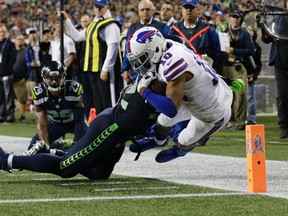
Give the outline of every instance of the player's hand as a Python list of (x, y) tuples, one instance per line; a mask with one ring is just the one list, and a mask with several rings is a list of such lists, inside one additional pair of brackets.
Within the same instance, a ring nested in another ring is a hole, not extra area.
[(138, 84), (137, 89), (137, 90), (141, 95), (145, 89), (146, 88), (148, 87), (152, 80), (156, 79), (156, 76), (151, 72), (148, 73), (142, 77)]

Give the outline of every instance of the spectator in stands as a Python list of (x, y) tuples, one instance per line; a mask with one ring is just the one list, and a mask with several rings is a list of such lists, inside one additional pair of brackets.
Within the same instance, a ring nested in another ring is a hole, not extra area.
[(122, 63), (125, 50), (127, 39), (127, 35), (128, 27), (127, 29), (126, 24), (124, 18), (119, 16), (116, 16), (115, 18), (116, 22), (117, 20), (121, 29), (120, 36), (119, 44), (119, 48), (121, 52), (120, 57), (121, 55), (121, 65), (122, 67)]
[[(76, 59), (76, 51), (75, 42), (66, 34), (64, 29), (63, 39), (63, 43), (64, 61), (63, 63), (66, 69), (66, 74), (67, 72), (66, 79), (68, 80), (72, 80), (72, 69), (73, 63)], [(51, 42), (50, 50), (49, 53), (51, 56), (52, 61), (57, 61), (61, 62), (60, 41), (60, 36), (61, 38), (60, 31), (60, 25), (61, 24), (57, 23), (54, 25), (53, 34), (53, 39)]]
[(24, 36), (21, 34), (16, 37), (16, 41), (15, 43), (17, 54), (16, 58), (16, 62), (14, 63), (13, 68), (14, 80), (13, 87), (17, 101), (19, 105), (20, 119), (18, 120), (22, 121), (26, 119), (25, 112), (26, 114), (26, 105), (28, 98), (28, 92), (26, 87), (26, 83), (28, 76), (28, 69), (26, 65), (25, 52), (25, 45)]
[(29, 37), (28, 35), (29, 41), (29, 43), (25, 50), (26, 54), (26, 64), (28, 68), (29, 76), (27, 82), (26, 81), (28, 92), (28, 98), (32, 98), (32, 97), (31, 93), (34, 86), (42, 80), (41, 75), (41, 66), (43, 59), (40, 51), (39, 38), (38, 32), (37, 29), (33, 28), (29, 28), (28, 31)]
[(160, 13), (160, 21), (164, 22), (165, 23), (169, 26), (171, 27), (171, 26), (177, 22), (174, 18), (175, 14), (175, 7), (173, 3), (169, 1), (165, 1), (162, 5)]
[[(225, 47), (225, 53), (223, 53), (224, 63), (223, 71), (222, 75), (233, 80), (238, 79), (247, 80), (247, 71), (243, 64), (245, 61), (249, 61), (249, 56), (253, 56), (254, 52), (254, 45), (251, 37), (244, 27), (242, 29), (242, 25), (244, 18), (244, 12), (238, 9), (236, 9), (231, 12), (229, 32), (228, 32), (230, 40), (230, 47)], [(247, 93), (246, 88), (244, 90), (233, 92), (232, 112), (231, 117), (229, 123), (226, 127), (226, 129), (243, 130), (245, 129), (245, 123), (247, 116)]]
[[(85, 55), (86, 43), (86, 41), (79, 41), (75, 43), (76, 47), (77, 58), (76, 61), (77, 76), (78, 80), (83, 86), (84, 90), (83, 99), (85, 114), (86, 118), (88, 119), (91, 106), (92, 108), (93, 106), (93, 100), (90, 100), (92, 99), (86, 96), (87, 95), (91, 95), (85, 92), (90, 90), (91, 89), (86, 89), (86, 86), (89, 86), (89, 77), (88, 73), (83, 71)], [(76, 27), (79, 31), (82, 31), (84, 28), (85, 30), (92, 20), (92, 18), (87, 14), (83, 14), (80, 20), (81, 24)]]
[(254, 89), (254, 83), (257, 79), (257, 78), (261, 71), (262, 65), (261, 56), (262, 52), (262, 48), (260, 46), (256, 41), (258, 36), (257, 29), (250, 25), (246, 27), (247, 32), (251, 35), (254, 45), (254, 53), (251, 60), (251, 58), (249, 58), (250, 67), (247, 66), (248, 88), (247, 96), (248, 102), (248, 113), (247, 124), (250, 125), (255, 125), (256, 123), (256, 110), (257, 112), (256, 105), (256, 101)]
[(219, 57), (220, 53), (220, 44), (219, 37), (215, 29), (215, 28), (204, 22), (198, 17), (199, 11), (199, 7), (198, 0), (182, 0), (182, 11), (183, 19), (172, 26), (171, 35), (175, 35), (180, 36), (186, 41), (187, 47), (195, 51), (199, 56), (204, 54), (211, 58), (214, 62), (213, 66), (216, 70), (221, 66)]
[(217, 32), (227, 32), (228, 30), (228, 25), (222, 12), (221, 11), (217, 11), (215, 17), (215, 24)]
[(16, 60), (16, 52), (15, 45), (8, 37), (8, 33), (7, 28), (4, 24), (0, 24), (0, 122), (7, 122), (11, 123), (15, 122), (15, 109), (13, 85), (13, 66)]
[(51, 44), (52, 37), (51, 32), (49, 29), (45, 29), (44, 31), (43, 29), (42, 36), (43, 34), (43, 39), (40, 43), (40, 48), (41, 54), (43, 57), (43, 62), (44, 64), (50, 61), (51, 61), (51, 55), (49, 53), (50, 48)]
[(109, 4), (108, 0), (94, 0), (94, 10), (95, 16), (93, 20), (86, 29), (79, 32), (74, 26), (64, 11), (60, 11), (64, 16), (66, 26), (71, 37), (76, 41), (81, 41), (86, 40), (86, 47), (84, 65), (84, 72), (87, 72), (89, 77), (89, 83), (83, 83), (84, 92), (84, 96), (93, 101), (93, 106), (98, 114), (106, 108), (116, 104), (115, 89), (115, 79), (114, 70), (116, 59), (118, 55), (118, 47), (120, 35), (120, 29), (113, 18), (109, 9)]
[[(127, 34), (127, 38), (130, 38), (135, 31), (143, 27), (144, 26), (149, 26), (153, 27), (157, 29), (162, 33), (164, 37), (170, 34), (170, 27), (163, 23), (157, 20), (153, 17), (154, 13), (154, 7), (153, 3), (149, 0), (141, 0), (138, 5), (138, 10), (139, 20), (135, 23), (132, 24), (129, 28)], [(132, 69), (127, 57), (127, 50), (125, 50), (123, 64), (120, 72), (123, 78), (127, 83), (127, 84), (132, 83), (131, 71), (130, 70)]]

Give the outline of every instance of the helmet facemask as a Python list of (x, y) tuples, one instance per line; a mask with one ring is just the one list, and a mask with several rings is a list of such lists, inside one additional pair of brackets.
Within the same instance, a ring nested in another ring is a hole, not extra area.
[(48, 77), (47, 75), (43, 76), (43, 80), (49, 91), (54, 92), (61, 91), (65, 86), (65, 75), (59, 75), (59, 72), (57, 71), (50, 71)]
[(66, 72), (65, 68), (63, 66), (60, 62), (56, 61), (49, 61), (51, 62), (47, 62), (43, 67), (41, 71), (41, 75), (45, 84), (45, 85), (49, 91), (53, 92), (57, 92), (63, 90), (65, 86)]
[(147, 51), (136, 56), (132, 53), (130, 53), (127, 55), (129, 60), (132, 67), (135, 72), (140, 74), (143, 75), (147, 74), (149, 72), (154, 72), (156, 65), (150, 60), (152, 59), (148, 56), (151, 56)]

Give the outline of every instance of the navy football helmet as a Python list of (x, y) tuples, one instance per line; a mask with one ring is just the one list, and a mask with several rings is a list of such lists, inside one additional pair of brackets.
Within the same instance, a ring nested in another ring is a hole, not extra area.
[(51, 62), (47, 62), (43, 67), (41, 73), (41, 75), (46, 86), (49, 91), (53, 92), (57, 91), (61, 91), (64, 87), (65, 85), (66, 71), (64, 67), (60, 62), (56, 61), (49, 61)]

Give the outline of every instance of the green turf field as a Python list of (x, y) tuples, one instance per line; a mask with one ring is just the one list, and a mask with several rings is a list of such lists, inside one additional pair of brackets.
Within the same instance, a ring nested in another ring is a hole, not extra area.
[[(244, 193), (187, 185), (177, 184), (150, 178), (136, 178), (124, 176), (114, 175), (107, 181), (90, 181), (79, 175), (71, 179), (62, 179), (55, 175), (36, 173), (25, 171), (15, 171), (11, 174), (1, 171), (0, 176), (0, 215), (103, 215), (138, 216), (163, 215), (168, 216), (173, 215), (177, 216), (204, 215), (278, 215), (287, 215), (288, 209), (288, 200), (261, 195)], [(220, 131), (203, 147), (196, 148), (195, 152), (206, 154), (241, 157), (245, 157), (245, 136), (244, 131)], [(280, 140), (277, 124), (277, 117), (257, 117), (258, 123), (265, 125), (267, 159), (272, 160), (287, 161), (287, 154), (288, 140)], [(11, 124), (0, 124), (0, 135), (30, 137), (36, 132), (36, 128), (33, 115), (29, 115), (27, 122)]]

